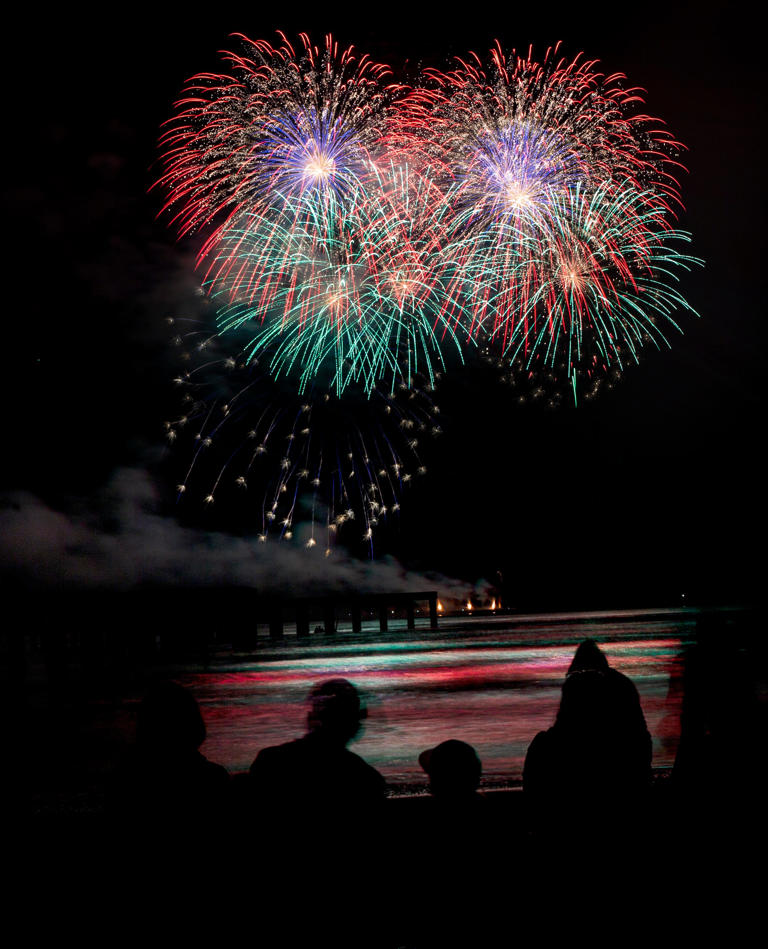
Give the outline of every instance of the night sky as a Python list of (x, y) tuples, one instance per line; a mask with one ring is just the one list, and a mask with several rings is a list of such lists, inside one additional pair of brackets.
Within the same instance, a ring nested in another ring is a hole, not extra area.
[[(482, 54), (496, 37), (508, 48), (544, 50), (559, 39), (568, 58), (580, 51), (647, 90), (647, 105), (688, 148), (681, 183), (686, 209), (680, 224), (694, 233), (692, 252), (707, 262), (684, 279), (683, 292), (701, 319), (684, 314), (670, 351), (651, 351), (610, 390), (576, 408), (566, 399), (557, 411), (524, 403), (481, 371), (457, 373), (438, 392), (445, 432), (428, 452), (429, 475), (404, 494), (399, 527), (381, 532), (377, 550), (407, 568), (498, 584), (511, 605), (608, 607), (681, 603), (750, 601), (757, 594), (764, 541), (763, 391), (764, 323), (764, 112), (759, 32), (746, 5), (538, 5), (536, 13), (499, 5), (467, 4), (458, 19), (441, 4), (355, 5), (290, 4), (281, 15), (254, 4), (212, 4), (206, 12), (177, 5), (131, 4), (117, 26), (70, 9), (36, 21), (18, 19), (7, 26), (10, 62), (4, 100), (4, 421), (0, 553), (6, 582), (49, 585), (86, 581), (107, 549), (103, 538), (128, 536), (131, 511), (153, 505), (154, 527), (166, 521), (181, 575), (186, 555), (173, 502), (173, 483), (163, 445), (163, 422), (174, 409), (173, 363), (167, 317), (179, 316), (194, 290), (194, 240), (177, 245), (157, 215), (160, 197), (149, 193), (158, 129), (189, 74), (218, 67), (217, 50), (234, 46), (232, 31), (272, 40), (277, 27), (293, 37), (304, 29), (320, 42), (325, 31), (393, 66), (397, 75), (417, 64), (444, 66), (471, 48)], [(253, 531), (229, 512), (190, 518), (197, 532), (225, 528), (240, 545)], [(64, 563), (74, 551), (79, 567), (72, 572)]]

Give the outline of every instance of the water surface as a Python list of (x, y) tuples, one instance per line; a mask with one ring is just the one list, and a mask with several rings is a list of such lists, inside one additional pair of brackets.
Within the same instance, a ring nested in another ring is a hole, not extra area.
[(678, 744), (683, 646), (692, 639), (696, 618), (692, 611), (665, 611), (516, 618), (493, 616), (441, 620), (441, 629), (406, 632), (404, 621), (393, 621), (384, 637), (373, 623), (354, 639), (342, 628), (334, 638), (315, 635), (301, 642), (289, 634), (281, 645), (263, 640), (247, 661), (216, 660), (207, 671), (181, 674), (175, 677), (192, 690), (202, 707), (209, 733), (202, 752), (233, 772), (246, 771), (259, 749), (301, 736), (305, 727), (307, 694), (314, 683), (330, 677), (344, 676), (359, 687), (368, 709), (368, 719), (350, 747), (378, 769), (395, 788), (424, 782), (417, 758), (421, 751), (451, 737), (473, 744), (483, 763), (484, 783), (489, 786), (520, 780), (526, 749), (537, 732), (550, 726), (557, 711), (562, 684), (577, 644), (587, 636), (597, 639), (613, 667), (629, 676), (637, 687), (653, 744), (653, 767), (671, 767)]

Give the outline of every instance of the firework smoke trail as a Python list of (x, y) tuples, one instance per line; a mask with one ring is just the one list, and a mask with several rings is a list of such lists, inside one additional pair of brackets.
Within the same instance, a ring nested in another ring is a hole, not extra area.
[(572, 385), (584, 364), (608, 369), (622, 366), (622, 351), (635, 362), (641, 345), (666, 341), (657, 319), (676, 327), (671, 315), (676, 308), (690, 309), (675, 287), (677, 272), (701, 262), (676, 250), (689, 235), (672, 227), (673, 207), (680, 204), (673, 156), (682, 148), (656, 120), (635, 110), (642, 100), (637, 89), (624, 90), (621, 75), (605, 76), (595, 70), (595, 62), (557, 59), (557, 48), (548, 50), (542, 64), (513, 54), (507, 58), (497, 43), (486, 66), (475, 54), (448, 73), (427, 70), (427, 83), (399, 103), (397, 128), (400, 147), (410, 152), (417, 167), (428, 170), (440, 184), (449, 205), (444, 251), (454, 270), (453, 294), (465, 303), (454, 310), (458, 335), (493, 343), (513, 364), (558, 366), (563, 349), (567, 350), (566, 373)]

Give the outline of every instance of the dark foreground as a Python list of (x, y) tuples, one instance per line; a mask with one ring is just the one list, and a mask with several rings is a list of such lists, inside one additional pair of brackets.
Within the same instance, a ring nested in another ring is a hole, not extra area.
[[(92, 807), (68, 796), (66, 808), (36, 809), (22, 732), (12, 729), (6, 748), (4, 859), (6, 918), (19, 916), (25, 936), (76, 943), (241, 943), (267, 947), (341, 946), (367, 947), (512, 946), (524, 943), (688, 944), (696, 939), (744, 945), (764, 886), (766, 776), (765, 653), (761, 638), (726, 636), (703, 627), (685, 658), (683, 722), (688, 748), (640, 794), (612, 796), (555, 791), (544, 808), (521, 790), (487, 790), (462, 803), (425, 795), (389, 796), (372, 806), (352, 807), (308, 795), (295, 806), (264, 806), (244, 775), (226, 778), (215, 807), (131, 807)], [(36, 749), (39, 766), (50, 774), (60, 759), (78, 775), (84, 764), (78, 758), (49, 756)], [(73, 707), (60, 726), (70, 732), (77, 717)], [(8, 701), (6, 725), (19, 705)], [(99, 737), (90, 724), (88, 747)]]
[(13, 876), (5, 891), (11, 910), (20, 908), (36, 932), (72, 933), (80, 943), (163, 938), (174, 944), (208, 942), (275, 947), (333, 946), (368, 947), (510, 946), (588, 939), (589, 943), (675, 945), (705, 937), (727, 939), (727, 945), (743, 945), (764, 883), (764, 801), (743, 788), (709, 785), (681, 790), (667, 777), (657, 780), (647, 802), (626, 813), (617, 808), (603, 814), (564, 810), (546, 827), (532, 828), (523, 792), (488, 792), (471, 813), (449, 813), (428, 797), (389, 799), (377, 815), (303, 814), (289, 821), (271, 814), (249, 815), (235, 808), (225, 817), (191, 826), (126, 824), (93, 815), (52, 820), (14, 828), (15, 846), (5, 849), (5, 861)]

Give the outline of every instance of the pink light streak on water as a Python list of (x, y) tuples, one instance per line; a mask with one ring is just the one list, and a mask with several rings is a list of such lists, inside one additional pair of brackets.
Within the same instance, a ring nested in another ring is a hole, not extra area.
[(393, 786), (425, 782), (417, 761), (420, 752), (448, 738), (459, 738), (474, 745), (483, 763), (484, 780), (490, 784), (520, 780), (526, 749), (535, 734), (551, 725), (557, 711), (562, 683), (578, 642), (590, 634), (599, 640), (612, 666), (631, 677), (637, 686), (654, 747), (654, 767), (667, 767), (673, 764), (679, 735), (681, 653), (682, 639), (692, 626), (667, 622), (624, 623), (610, 628), (600, 622), (547, 628), (466, 632), (421, 640), (297, 645), (289, 643), (260, 662), (245, 663), (227, 670), (177, 676), (200, 700), (209, 736), (201, 751), (208, 757), (225, 765), (231, 772), (246, 771), (259, 749), (298, 737), (305, 731), (306, 695), (315, 682), (340, 675), (353, 681), (365, 698), (369, 715), (360, 734), (349, 747), (379, 769)]

